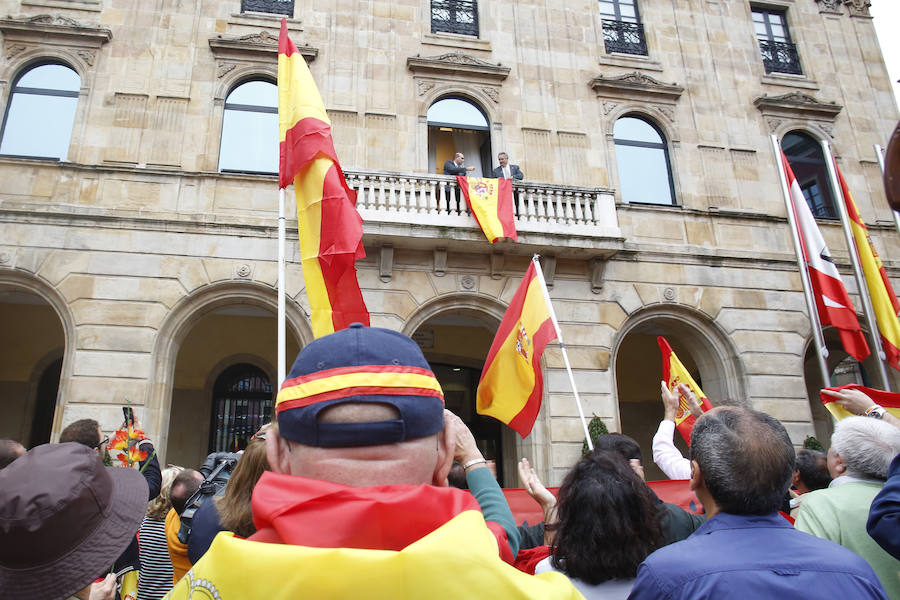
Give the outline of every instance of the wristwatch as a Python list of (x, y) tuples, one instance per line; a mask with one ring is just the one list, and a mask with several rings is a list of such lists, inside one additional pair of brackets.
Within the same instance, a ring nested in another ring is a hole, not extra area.
[(883, 419), (886, 410), (882, 407), (878, 405), (874, 405), (865, 411), (865, 416), (877, 419)]

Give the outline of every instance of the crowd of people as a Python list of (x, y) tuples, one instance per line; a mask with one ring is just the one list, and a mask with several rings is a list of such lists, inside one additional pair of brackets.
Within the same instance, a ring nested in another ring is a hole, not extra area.
[[(701, 515), (661, 500), (644, 479), (642, 450), (634, 439), (616, 432), (599, 436), (592, 450), (572, 466), (554, 495), (525, 458), (517, 466), (522, 485), (543, 509), (542, 523), (517, 523), (492, 469), (463, 420), (444, 408), (441, 388), (415, 341), (395, 331), (354, 325), (308, 344), (298, 355), (276, 401), (275, 420), (258, 431), (241, 454), (213, 453), (199, 468), (161, 467), (149, 440), (140, 443), (147, 456), (132, 468), (103, 466), (109, 440), (95, 420), (83, 419), (67, 425), (57, 442), (26, 449), (11, 440), (0, 440), (0, 598), (108, 600), (174, 598), (402, 597), (591, 598), (900, 598), (900, 422), (858, 389), (835, 392), (835, 400), (855, 415), (837, 422), (828, 452), (795, 449), (783, 424), (767, 414), (741, 406), (721, 405), (704, 412), (688, 387), (660, 388), (665, 415), (653, 439), (653, 461), (671, 479), (686, 479), (703, 508)], [(696, 418), (686, 458), (673, 443), (679, 396), (684, 396)]]

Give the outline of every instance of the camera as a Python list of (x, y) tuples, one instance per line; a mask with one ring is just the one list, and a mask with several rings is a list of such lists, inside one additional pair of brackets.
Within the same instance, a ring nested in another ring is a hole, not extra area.
[(189, 539), (194, 515), (201, 505), (224, 492), (225, 487), (233, 469), (240, 457), (238, 453), (217, 452), (209, 455), (199, 471), (205, 476), (198, 489), (187, 501), (185, 511), (180, 515), (181, 523), (177, 536), (181, 543), (187, 544)]

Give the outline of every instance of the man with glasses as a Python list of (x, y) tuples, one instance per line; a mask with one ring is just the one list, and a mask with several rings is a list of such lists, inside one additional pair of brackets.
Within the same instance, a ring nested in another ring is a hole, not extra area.
[(473, 166), (464, 166), (465, 157), (463, 153), (457, 152), (455, 155), (453, 160), (447, 160), (444, 165), (444, 175), (466, 176), (468, 171), (472, 171), (476, 168)]

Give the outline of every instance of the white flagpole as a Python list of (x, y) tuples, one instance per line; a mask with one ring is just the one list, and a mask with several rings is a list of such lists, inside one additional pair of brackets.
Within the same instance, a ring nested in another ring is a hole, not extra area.
[(286, 376), (285, 345), (286, 341), (285, 326), (285, 255), (285, 190), (281, 187), (279, 194), (278, 239), (277, 292), (278, 296), (277, 313), (277, 385), (275, 389), (279, 389)]
[[(884, 154), (883, 148), (879, 145), (875, 143), (874, 147), (882, 175), (882, 179), (885, 173)], [(900, 213), (897, 211), (892, 209), (891, 211), (894, 219), (895, 226), (900, 234)]]
[(782, 161), (782, 153), (777, 136), (773, 134), (771, 138), (786, 208), (789, 223), (798, 263), (801, 271), (801, 279), (808, 312), (813, 331), (815, 353), (823, 381), (823, 387), (830, 387), (830, 381), (826, 361), (825, 359), (828, 355), (816, 306), (812, 294), (811, 284), (809, 278), (808, 270), (800, 240), (789, 187), (785, 170)]
[(838, 179), (833, 155), (829, 143), (822, 139), (821, 144), (824, 156), (835, 203), (837, 203), (843, 231), (855, 277), (863, 311), (867, 321), (873, 346), (877, 354), (879, 372), (885, 391), (890, 391), (888, 376), (884, 364), (886, 356), (881, 343), (880, 334), (872, 306), (867, 284), (861, 268), (858, 252), (849, 222), (849, 217), (842, 189)]
[(535, 254), (532, 259), (534, 263), (537, 276), (550, 316), (563, 357), (575, 400), (589, 450), (593, 451), (593, 444), (589, 432), (583, 409), (577, 389), (560, 328), (551, 302), (539, 260), (539, 255)]

